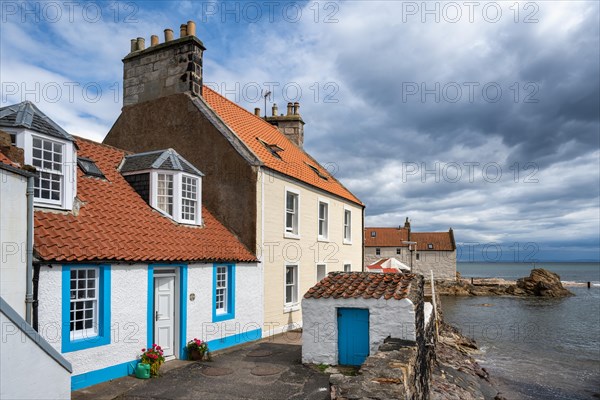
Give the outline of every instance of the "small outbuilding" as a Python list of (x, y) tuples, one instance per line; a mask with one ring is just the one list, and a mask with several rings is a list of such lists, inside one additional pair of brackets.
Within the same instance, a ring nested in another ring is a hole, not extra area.
[(307, 363), (338, 365), (361, 365), (368, 356), (374, 354), (386, 338), (390, 337), (412, 341), (416, 340), (416, 325), (417, 309), (424, 310), (425, 326), (433, 313), (431, 303), (423, 303), (423, 279), (420, 275), (410, 274), (355, 272), (350, 273), (332, 272), (307, 291), (302, 301), (303, 323), (303, 335), (302, 362)]

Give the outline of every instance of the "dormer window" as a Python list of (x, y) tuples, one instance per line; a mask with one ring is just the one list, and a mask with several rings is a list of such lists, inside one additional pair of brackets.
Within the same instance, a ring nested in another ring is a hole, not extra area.
[(37, 175), (34, 181), (34, 205), (38, 207), (71, 210), (77, 190), (77, 175), (75, 170), (76, 162), (76, 153), (73, 138), (57, 124), (42, 112), (32, 102), (26, 101), (21, 103), (0, 108), (0, 128), (11, 134), (11, 143), (24, 150), (24, 163), (36, 167)]
[(121, 172), (125, 178), (140, 195), (151, 206), (158, 211), (177, 222), (185, 224), (196, 225), (201, 225), (201, 178), (203, 174), (172, 149), (169, 149), (127, 156), (121, 168)]

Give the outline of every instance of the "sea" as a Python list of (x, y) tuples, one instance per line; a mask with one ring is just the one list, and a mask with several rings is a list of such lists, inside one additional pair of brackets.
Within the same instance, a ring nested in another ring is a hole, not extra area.
[[(558, 274), (563, 282), (591, 283), (590, 290), (586, 286), (568, 287), (576, 296), (558, 299), (542, 298), (493, 297), (458, 297), (444, 296), (441, 300), (445, 320), (460, 329), (462, 333), (476, 340), (481, 352), (475, 357), (480, 364), (487, 369), (507, 399), (523, 400), (538, 399), (550, 400), (567, 399), (571, 400), (600, 399), (600, 263), (536, 263), (535, 267), (549, 270)], [(534, 265), (526, 263), (458, 263), (457, 268), (463, 277), (495, 277), (514, 280), (528, 275)]]

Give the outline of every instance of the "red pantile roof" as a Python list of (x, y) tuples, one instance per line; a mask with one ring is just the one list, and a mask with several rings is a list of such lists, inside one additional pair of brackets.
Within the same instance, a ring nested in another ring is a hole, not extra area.
[[(402, 241), (408, 241), (408, 230), (403, 228), (400, 229), (396, 228), (364, 228), (364, 237), (366, 247), (405, 247), (409, 246)], [(375, 232), (375, 237), (372, 236), (372, 232)]]
[[(206, 86), (203, 86), (203, 97), (207, 103), (217, 114), (258, 157), (266, 167), (358, 204), (362, 205), (359, 199), (355, 196), (338, 181), (324, 168), (304, 151), (293, 143), (274, 126), (268, 122), (244, 109)], [(280, 158), (273, 154), (261, 141), (269, 145), (275, 145), (284, 150), (276, 152)], [(328, 179), (322, 179), (311, 167), (315, 167), (320, 174)]]
[(7, 165), (14, 167), (18, 167), (18, 165), (12, 161), (12, 160), (2, 153), (0, 151), (0, 162)]
[[(402, 228), (373, 228), (365, 227), (364, 234), (365, 247), (409, 247), (402, 241), (412, 241), (417, 242), (416, 251), (452, 251), (456, 249), (452, 230), (445, 232), (418, 232), (410, 231), (410, 240), (408, 229)], [(433, 248), (429, 248), (429, 244), (433, 244)], [(372, 236), (372, 232), (375, 232), (375, 237)]]
[[(411, 241), (417, 242), (417, 251), (452, 251), (456, 249), (452, 231), (447, 232), (411, 232)], [(433, 248), (428, 248), (429, 244), (433, 244)]]
[(76, 143), (79, 149), (78, 155), (94, 160), (105, 176), (107, 180), (86, 176), (78, 169), (77, 186), (77, 196), (82, 203), (78, 212), (61, 212), (45, 210), (35, 210), (35, 250), (38, 257), (47, 261), (106, 261), (161, 262), (222, 261), (256, 261), (255, 256), (245, 247), (203, 207), (202, 212), (204, 227), (195, 227), (179, 225), (151, 208), (126, 181), (117, 169), (126, 152), (112, 147), (76, 137)]
[(392, 299), (400, 300), (406, 298), (409, 292), (411, 281), (415, 278), (415, 274), (381, 273), (355, 272), (350, 273), (338, 272), (332, 272), (311, 288), (308, 291), (304, 296), (305, 299), (314, 298), (314, 299), (323, 298), (351, 298), (376, 299), (383, 298), (387, 300)]

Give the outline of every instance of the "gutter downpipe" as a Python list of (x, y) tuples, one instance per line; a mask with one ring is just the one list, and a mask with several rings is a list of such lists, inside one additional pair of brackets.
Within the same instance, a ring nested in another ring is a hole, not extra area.
[(34, 194), (34, 177), (30, 175), (27, 179), (27, 188), (26, 192), (27, 206), (27, 225), (26, 248), (26, 294), (25, 298), (26, 308), (26, 322), (31, 325), (32, 320), (31, 317), (32, 311), (31, 306), (33, 302), (32, 277), (33, 261), (33, 236), (34, 220), (33, 216), (34, 210), (33, 204)]

